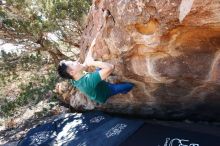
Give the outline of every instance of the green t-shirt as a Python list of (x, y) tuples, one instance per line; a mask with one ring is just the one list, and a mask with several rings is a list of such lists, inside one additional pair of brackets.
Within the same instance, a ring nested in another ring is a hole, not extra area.
[(88, 97), (92, 100), (94, 100), (100, 103), (104, 103), (110, 96), (111, 92), (108, 86), (108, 83), (102, 80), (100, 75), (99, 72), (91, 72), (93, 73), (88, 73), (86, 74), (78, 80), (71, 80), (72, 85), (76, 87), (78, 89)]

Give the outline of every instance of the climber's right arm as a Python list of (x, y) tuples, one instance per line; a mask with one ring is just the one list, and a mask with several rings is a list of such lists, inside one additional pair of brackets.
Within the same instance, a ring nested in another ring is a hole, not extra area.
[(89, 66), (94, 66), (102, 69), (99, 71), (99, 72), (101, 79), (104, 80), (112, 73), (114, 69), (114, 65), (109, 63), (100, 61), (88, 60), (89, 62), (86, 64)]

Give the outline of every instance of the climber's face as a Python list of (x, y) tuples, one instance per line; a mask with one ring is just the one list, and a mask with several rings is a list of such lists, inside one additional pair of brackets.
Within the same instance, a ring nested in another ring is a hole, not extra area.
[(81, 71), (85, 68), (84, 67), (79, 61), (65, 61), (65, 64), (68, 66), (67, 71), (69, 74), (73, 76), (80, 71)]

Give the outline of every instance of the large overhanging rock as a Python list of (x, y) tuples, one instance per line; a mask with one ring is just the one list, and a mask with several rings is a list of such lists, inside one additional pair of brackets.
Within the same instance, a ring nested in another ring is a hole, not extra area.
[[(88, 22), (81, 41), (81, 59), (83, 60), (90, 44), (99, 29), (103, 27), (102, 33), (98, 38), (95, 48), (95, 55), (98, 60), (110, 62), (115, 65), (115, 69), (114, 73), (123, 81), (130, 81), (137, 85), (130, 94), (124, 95), (118, 95), (109, 99), (108, 102), (99, 108), (106, 111), (113, 112), (144, 115), (143, 116), (167, 119), (174, 119), (185, 118), (209, 120), (220, 120), (220, 22), (220, 4), (219, 0), (94, 0), (88, 18)], [(106, 9), (110, 13), (105, 24), (103, 14)]]

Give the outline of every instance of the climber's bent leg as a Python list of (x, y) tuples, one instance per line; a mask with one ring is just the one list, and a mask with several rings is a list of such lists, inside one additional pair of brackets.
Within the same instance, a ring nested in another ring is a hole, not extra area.
[(122, 83), (114, 84), (108, 83), (108, 85), (112, 93), (111, 96), (122, 93), (122, 94), (126, 94), (127, 93), (133, 88), (134, 84), (133, 83), (129, 83), (125, 82), (127, 83)]

